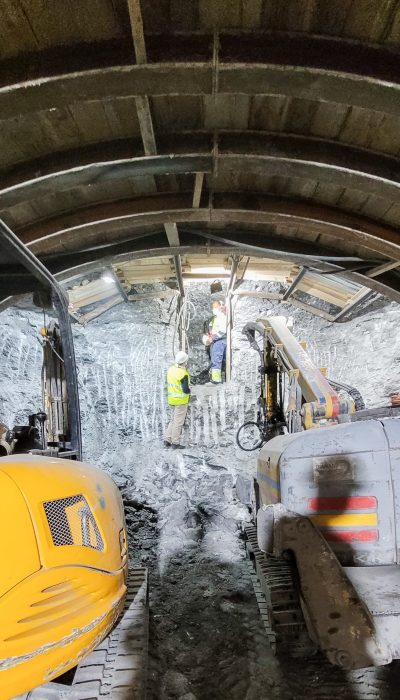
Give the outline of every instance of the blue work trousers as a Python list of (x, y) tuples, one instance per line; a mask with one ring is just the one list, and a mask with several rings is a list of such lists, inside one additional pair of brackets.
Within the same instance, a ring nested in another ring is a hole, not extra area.
[(213, 381), (217, 382), (221, 382), (221, 371), (222, 365), (226, 350), (226, 338), (222, 338), (213, 342), (211, 346), (211, 377)]

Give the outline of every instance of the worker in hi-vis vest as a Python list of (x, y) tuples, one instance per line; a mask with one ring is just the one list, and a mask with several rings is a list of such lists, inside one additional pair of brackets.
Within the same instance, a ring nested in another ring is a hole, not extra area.
[(168, 403), (172, 410), (172, 416), (165, 433), (164, 446), (179, 449), (183, 447), (180, 443), (181, 435), (187, 412), (190, 396), (190, 376), (187, 370), (188, 356), (185, 352), (179, 351), (175, 357), (175, 364), (170, 367), (167, 373), (168, 399)]
[(222, 380), (222, 367), (226, 352), (226, 344), (227, 320), (225, 307), (222, 301), (216, 300), (212, 304), (213, 318), (209, 325), (209, 334), (211, 342), (211, 382), (214, 384), (220, 384)]

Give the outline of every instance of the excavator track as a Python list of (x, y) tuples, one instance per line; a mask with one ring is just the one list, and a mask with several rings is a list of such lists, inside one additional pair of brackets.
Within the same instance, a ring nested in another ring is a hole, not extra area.
[(129, 572), (128, 588), (124, 610), (116, 626), (97, 648), (78, 665), (71, 685), (66, 685), (56, 682), (49, 683), (19, 696), (15, 700), (146, 700), (148, 639), (148, 576), (146, 568), (132, 568)]
[(253, 525), (244, 525), (244, 531), (247, 555), (251, 569), (251, 576), (258, 605), (268, 638), (274, 653), (279, 654), (283, 653), (296, 658), (305, 658), (314, 654), (316, 649), (309, 637), (301, 607), (294, 567), (284, 559), (265, 554), (259, 549), (257, 537), (257, 528)]

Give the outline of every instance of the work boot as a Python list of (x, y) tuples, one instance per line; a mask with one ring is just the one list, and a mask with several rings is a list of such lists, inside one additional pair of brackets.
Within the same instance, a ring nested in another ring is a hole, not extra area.
[(164, 440), (164, 447), (166, 447), (167, 448), (172, 446), (172, 443), (166, 440)]
[(171, 445), (172, 449), (176, 450), (177, 449), (184, 449), (185, 447), (185, 446), (178, 444), (173, 444)]

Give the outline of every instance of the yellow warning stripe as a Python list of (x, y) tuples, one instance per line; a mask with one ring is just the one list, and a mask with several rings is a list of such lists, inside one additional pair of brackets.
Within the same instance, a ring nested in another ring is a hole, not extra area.
[(344, 515), (340, 514), (332, 515), (315, 515), (309, 517), (316, 525), (329, 527), (352, 526), (374, 526), (378, 524), (377, 513), (365, 513), (363, 514), (352, 514)]

